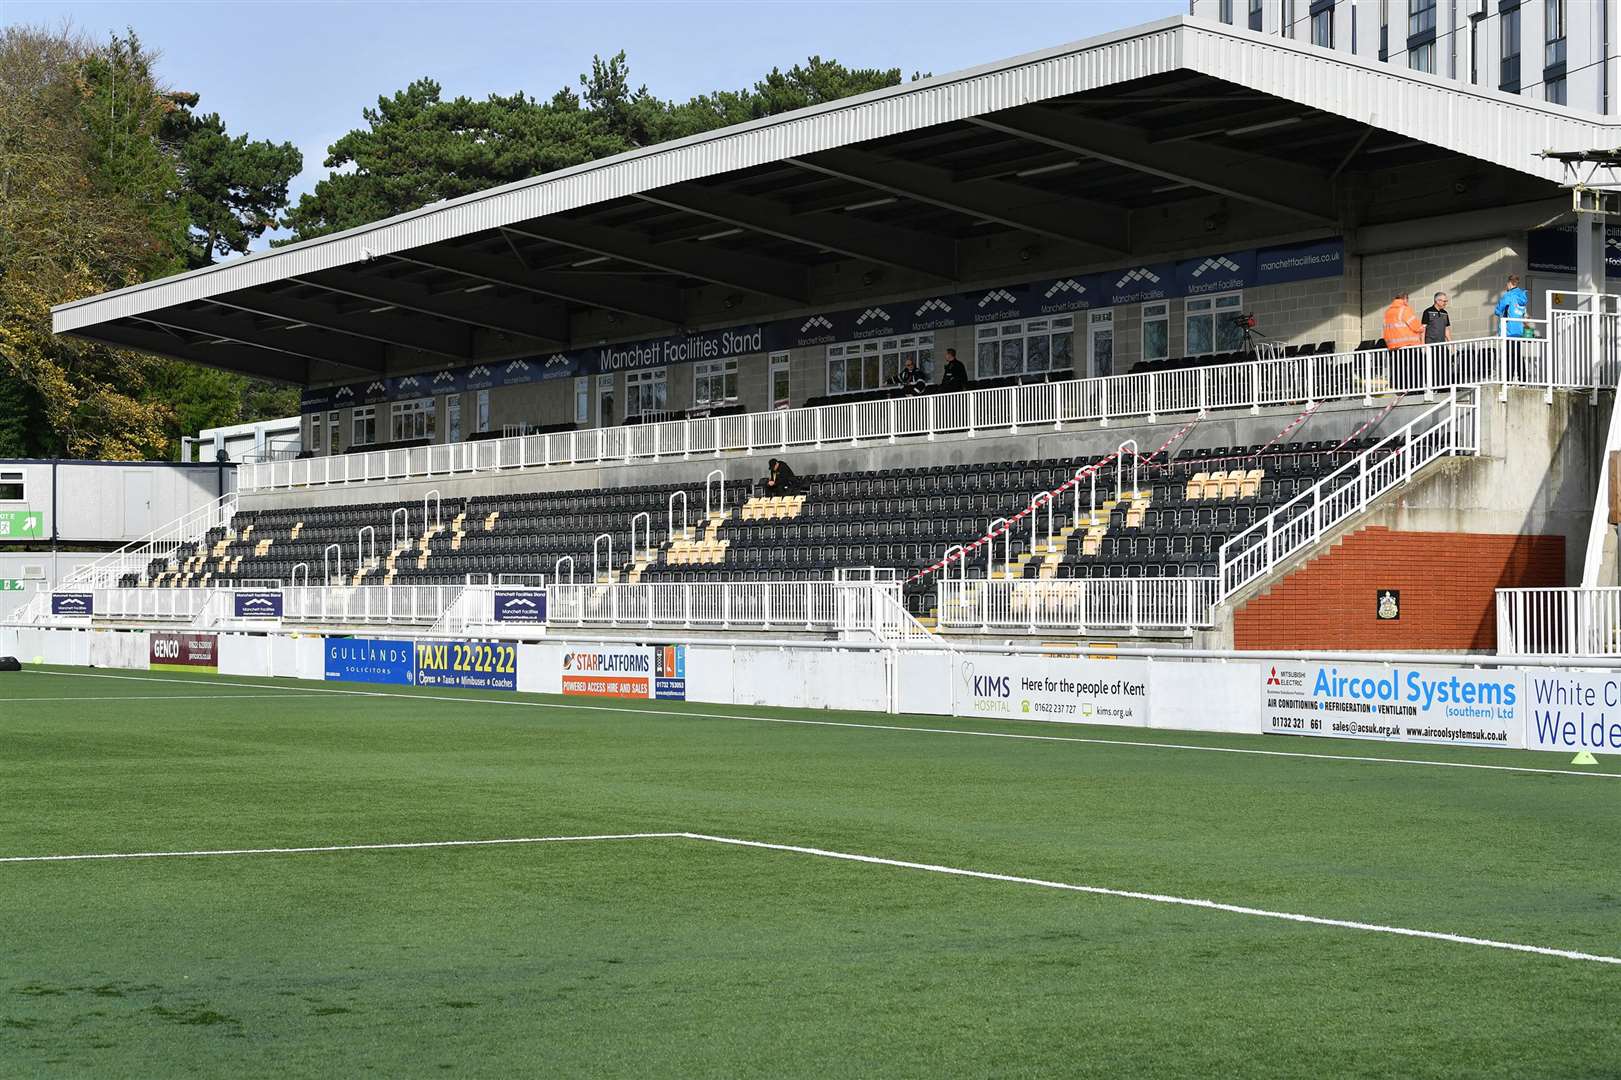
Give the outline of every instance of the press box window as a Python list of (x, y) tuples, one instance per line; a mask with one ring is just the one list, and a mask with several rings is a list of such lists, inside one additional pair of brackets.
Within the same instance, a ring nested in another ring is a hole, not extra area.
[(393, 403), (391, 407), (391, 442), (414, 441), (433, 438), (436, 428), (436, 401), (432, 398)]
[(25, 502), (25, 480), (23, 471), (2, 471), (0, 475), (0, 502)]
[(1186, 355), (1197, 356), (1235, 351), (1242, 346), (1242, 332), (1235, 319), (1242, 311), (1242, 293), (1236, 293), (1190, 298), (1185, 302)]
[(377, 440), (377, 429), (376, 410), (374, 406), (354, 408), (352, 416), (352, 427), (353, 437), (350, 445), (357, 446), (373, 445)]
[(1144, 360), (1163, 360), (1169, 358), (1169, 304), (1164, 302), (1158, 303), (1146, 303), (1142, 305), (1142, 356)]
[(319, 452), (322, 448), (322, 430), (323, 420), (320, 414), (316, 414), (310, 420), (310, 441), (309, 450)]
[(976, 379), (983, 379), (1067, 370), (1074, 367), (1073, 342), (1074, 316), (1062, 316), (978, 327), (976, 335)]
[(913, 359), (926, 378), (933, 381), (934, 337), (931, 333), (903, 337), (843, 343), (827, 346), (828, 395), (878, 390), (897, 383), (900, 372), (908, 359)]
[(694, 383), (693, 402), (695, 406), (711, 406), (734, 402), (738, 399), (738, 360), (734, 358), (694, 364)]
[(667, 383), (666, 368), (657, 368), (631, 372), (626, 375), (626, 391), (627, 399), (625, 416), (638, 416), (662, 412), (666, 409), (667, 395)]

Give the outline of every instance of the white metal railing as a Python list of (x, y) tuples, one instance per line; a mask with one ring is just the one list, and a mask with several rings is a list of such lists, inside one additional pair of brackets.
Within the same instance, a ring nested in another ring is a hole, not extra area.
[(128, 573), (143, 573), (154, 559), (170, 559), (181, 546), (194, 543), (216, 527), (228, 526), (237, 508), (237, 492), (230, 492), (213, 501), (94, 561), (70, 571), (56, 587), (58, 591), (80, 591), (116, 587), (121, 576)]
[(1142, 417), (1152, 423), (1158, 416), (1361, 397), (1393, 391), (1430, 395), (1451, 387), (1485, 382), (1583, 389), (1614, 386), (1618, 357), (1568, 356), (1544, 339), (1491, 337), (1395, 350), (1381, 349), (1289, 358), (1273, 357), (1234, 363), (943, 394), (487, 440), (240, 465), (237, 479), (243, 492), (427, 478), (521, 468), (543, 468), (585, 463), (665, 461), (731, 452), (748, 453), (958, 433), (1005, 431)]
[(1450, 390), (1447, 400), (1440, 403), (1225, 542), (1219, 560), (1220, 599), (1225, 599), (1247, 584), (1268, 575), (1279, 562), (1318, 542), (1332, 527), (1368, 509), (1385, 492), (1409, 481), (1422, 466), (1445, 456), (1478, 454), (1477, 390), (1471, 388)]
[(548, 621), (551, 626), (641, 628), (766, 629), (831, 633), (872, 634), (886, 640), (909, 631), (889, 608), (874, 600), (873, 592), (896, 592), (899, 586), (889, 583), (820, 581), (800, 582), (652, 583), (578, 584), (554, 583), (548, 587)]
[(1088, 633), (1094, 631), (1137, 633), (1159, 631), (1186, 633), (1213, 625), (1213, 608), (1218, 598), (1217, 577), (1171, 577), (1120, 579), (942, 579), (939, 583), (938, 625), (942, 630)]
[(283, 622), (432, 626), (464, 587), (460, 585), (363, 585), (353, 586), (291, 588), (283, 590)]
[(1499, 655), (1621, 657), (1621, 587), (1564, 587), (1560, 588), (1518, 588), (1496, 590), (1497, 648)]
[(215, 600), (219, 590), (203, 588), (115, 588), (94, 589), (94, 620), (117, 620), (191, 623), (198, 620)]

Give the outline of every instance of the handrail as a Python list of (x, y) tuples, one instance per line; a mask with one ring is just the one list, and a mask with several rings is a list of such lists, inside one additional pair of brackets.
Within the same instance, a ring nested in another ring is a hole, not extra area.
[(637, 523), (642, 521), (645, 549), (650, 561), (654, 550), (651, 540), (651, 513), (643, 510), (632, 517), (630, 528), (630, 558), (631, 564), (637, 562), (640, 551), (636, 545), (637, 529)]
[(1037, 549), (1037, 509), (1044, 501), (1047, 508), (1047, 535), (1044, 543), (1050, 543), (1054, 534), (1053, 500), (1052, 491), (1043, 491), (1035, 495), (1031, 500), (1028, 507), (1031, 520), (1031, 533), (1030, 550), (1033, 554)]
[(1467, 388), (1452, 390), (1444, 400), (1247, 527), (1224, 542), (1219, 553), (1220, 599), (1226, 599), (1251, 582), (1269, 573), (1279, 562), (1318, 540), (1326, 530), (1366, 509), (1373, 501), (1397, 484), (1407, 481), (1418, 468), (1439, 457), (1478, 451), (1475, 390)]
[(402, 550), (400, 539), (401, 531), (398, 526), (400, 515), (404, 515), (403, 531), (404, 547), (408, 547), (411, 541), (409, 521), (409, 510), (404, 507), (399, 507), (391, 512), (390, 522), (391, 540), (390, 548), (391, 554)]
[(1564, 338), (1510, 339), (1493, 336), (1394, 350), (1379, 349), (1304, 356), (1251, 359), (1233, 363), (963, 391), (876, 402), (833, 404), (786, 410), (459, 443), (243, 465), (239, 469), (239, 487), (246, 492), (596, 463), (635, 464), (690, 459), (694, 454), (751, 453), (963, 432), (969, 434), (1140, 417), (1151, 423), (1164, 414), (1200, 414), (1213, 409), (1260, 408), (1399, 392), (1432, 395), (1455, 386), (1487, 382), (1571, 389), (1614, 386), (1621, 358), (1610, 354), (1589, 365), (1568, 363)]
[(573, 555), (566, 555), (556, 560), (554, 567), (554, 582), (563, 583), (562, 566), (566, 562), (568, 566), (568, 573), (567, 584), (574, 584), (575, 562)]
[[(705, 521), (711, 520), (717, 511), (723, 515), (726, 509), (725, 474), (722, 469), (717, 468), (710, 471), (705, 478)], [(712, 504), (711, 497), (711, 487), (712, 483), (718, 488), (717, 505)]]
[(675, 501), (679, 496), (681, 503), (681, 528), (679, 532), (679, 537), (683, 539), (687, 536), (688, 522), (688, 501), (686, 492), (684, 488), (676, 488), (670, 495), (667, 501), (667, 540), (672, 542), (679, 538), (675, 525)]
[(600, 569), (599, 554), (600, 546), (603, 541), (607, 541), (607, 583), (612, 584), (614, 567), (613, 562), (613, 543), (611, 534), (604, 532), (596, 536), (593, 541), (592, 552), (593, 568), (593, 581), (601, 583), (603, 575)]
[(336, 554), (337, 575), (341, 582), (343, 575), (341, 545), (337, 543), (331, 543), (323, 551), (323, 581), (329, 586), (332, 582), (332, 576), (328, 559), (328, 555)]
[(90, 563), (70, 571), (56, 587), (63, 591), (115, 586), (119, 577), (131, 571), (142, 572), (154, 558), (170, 557), (181, 545), (198, 541), (212, 528), (225, 525), (232, 519), (238, 507), (238, 491), (228, 492)]
[(1139, 457), (1139, 446), (1135, 437), (1121, 442), (1117, 448), (1117, 458), (1115, 462), (1116, 496), (1116, 503), (1122, 500), (1127, 446), (1131, 449), (1132, 486), (1131, 490), (1134, 495), (1140, 490)]
[(303, 581), (303, 587), (308, 587), (310, 564), (302, 561), (293, 566), (290, 576), (290, 585), (295, 588), (300, 587), (298, 572), (301, 568), (304, 572)]
[[(376, 529), (374, 525), (367, 525), (357, 530), (356, 553), (356, 567), (363, 567), (371, 565), (377, 560), (376, 547)], [(369, 558), (367, 555), (364, 541), (369, 536), (371, 542)]]
[(436, 531), (442, 528), (442, 498), (438, 489), (432, 489), (423, 496), (423, 533), (429, 532), (429, 524), (428, 508), (430, 497), (433, 501), (434, 511), (432, 529)]
[(994, 557), (996, 534), (996, 529), (999, 524), (1003, 527), (1002, 536), (1004, 553), (1003, 558), (1004, 568), (1011, 567), (1011, 529), (1007, 518), (1003, 517), (992, 518), (988, 523), (986, 531), (987, 557), (986, 579), (989, 580), (994, 572)]

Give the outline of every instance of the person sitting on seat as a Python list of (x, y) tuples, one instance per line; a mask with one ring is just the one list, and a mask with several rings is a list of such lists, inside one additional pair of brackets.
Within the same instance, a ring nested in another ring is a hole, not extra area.
[(787, 463), (779, 459), (770, 459), (768, 466), (768, 476), (763, 485), (765, 494), (769, 496), (784, 496), (798, 493), (800, 486), (799, 479)]
[(948, 393), (966, 390), (969, 382), (966, 368), (958, 358), (955, 348), (947, 348), (945, 354), (946, 359), (939, 388), (941, 393)]
[(924, 393), (926, 385), (926, 377), (917, 364), (915, 356), (908, 356), (895, 381), (895, 385), (899, 386), (903, 396), (918, 396)]

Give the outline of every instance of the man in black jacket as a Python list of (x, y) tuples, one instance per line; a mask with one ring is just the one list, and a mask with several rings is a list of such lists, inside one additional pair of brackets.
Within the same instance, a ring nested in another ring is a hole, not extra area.
[(940, 392), (947, 393), (968, 389), (968, 376), (965, 368), (958, 358), (955, 348), (948, 348), (945, 353), (946, 359), (940, 385)]
[(764, 485), (765, 493), (770, 496), (780, 496), (796, 494), (799, 490), (799, 478), (787, 464), (779, 459), (770, 459), (768, 466), (769, 472)]

